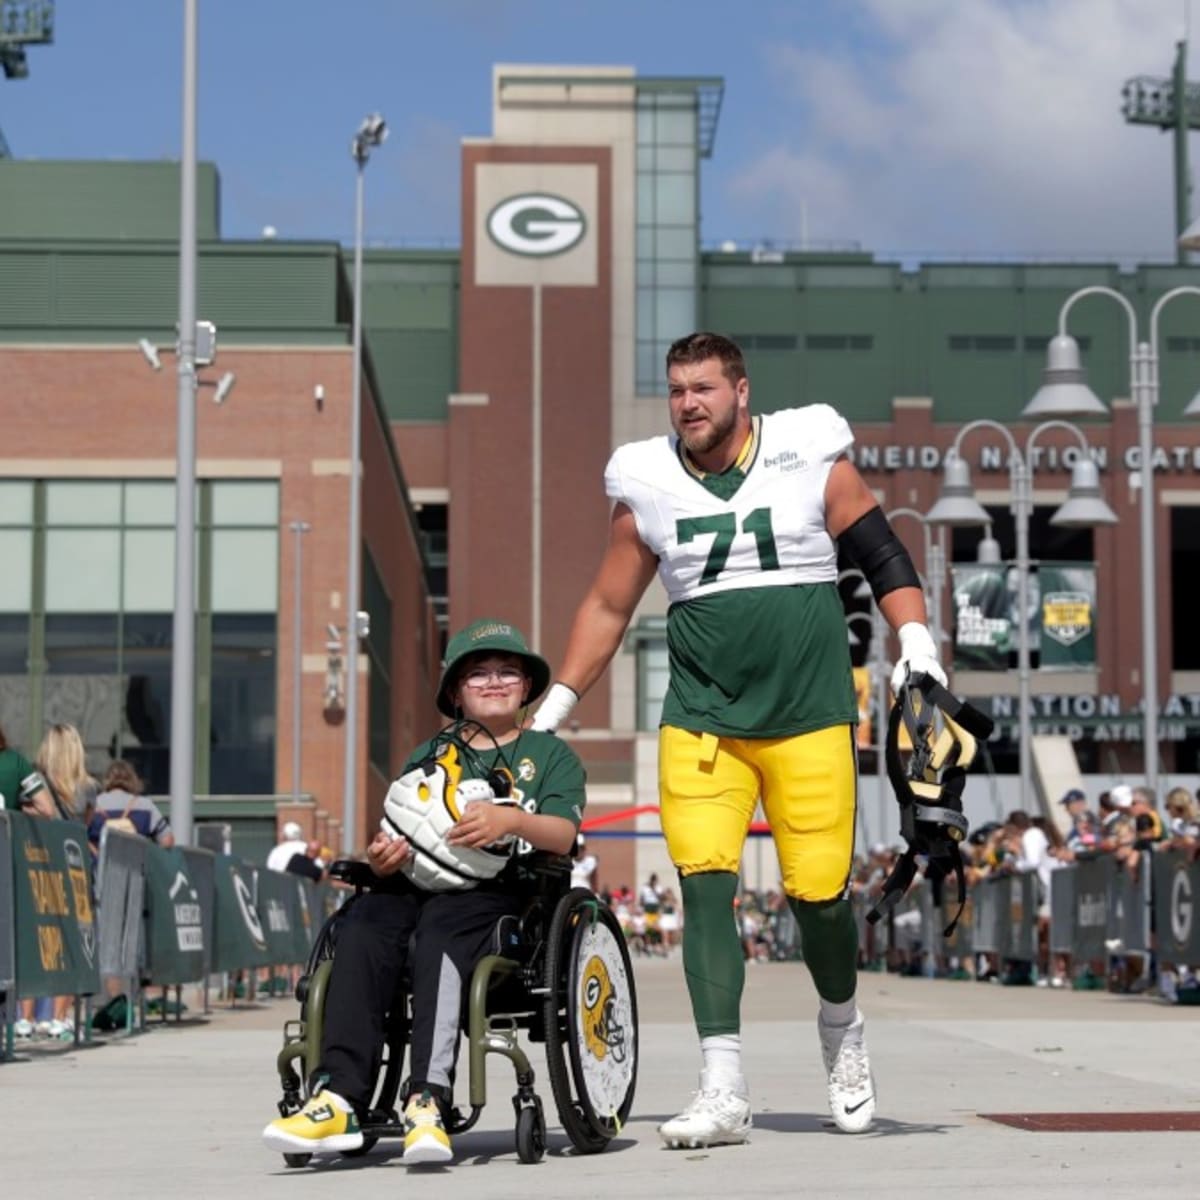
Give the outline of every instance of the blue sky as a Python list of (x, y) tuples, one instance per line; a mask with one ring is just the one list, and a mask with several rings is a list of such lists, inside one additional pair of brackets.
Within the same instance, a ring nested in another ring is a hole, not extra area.
[[(1122, 121), (1120, 92), (1125, 78), (1141, 74), (1167, 75), (1187, 18), (1189, 0), (562, 0), (200, 0), (199, 152), (221, 168), (224, 236), (252, 239), (269, 223), (284, 237), (350, 238), (353, 178), (348, 142), (364, 113), (378, 108), (388, 119), (392, 136), (368, 167), (368, 240), (381, 243), (458, 243), (458, 138), (490, 133), (490, 73), (494, 62), (629, 65), (642, 74), (723, 75), (727, 86), (714, 156), (702, 168), (703, 238), (856, 243), (883, 255), (930, 257), (1028, 255), (1131, 260), (1172, 256), (1171, 138)], [(0, 125), (18, 158), (177, 158), (180, 141), (180, 72), (183, 0), (125, 0), (119, 5), (58, 0), (55, 45), (29, 49), (30, 78), (0, 82)], [(1199, 31), (1190, 76), (1200, 80)]]

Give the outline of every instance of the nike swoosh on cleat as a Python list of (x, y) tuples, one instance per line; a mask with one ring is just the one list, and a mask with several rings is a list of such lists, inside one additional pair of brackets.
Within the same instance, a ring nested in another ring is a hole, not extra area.
[(854, 1106), (847, 1105), (844, 1110), (848, 1115), (852, 1115), (873, 1099), (873, 1095), (864, 1099)]

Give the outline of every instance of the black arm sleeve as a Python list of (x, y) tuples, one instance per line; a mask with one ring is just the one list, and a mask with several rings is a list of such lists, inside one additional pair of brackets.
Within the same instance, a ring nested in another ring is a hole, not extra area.
[(905, 587), (920, 587), (920, 580), (908, 552), (895, 534), (881, 509), (877, 506), (861, 517), (844, 531), (838, 539), (866, 578), (877, 601), (890, 592)]

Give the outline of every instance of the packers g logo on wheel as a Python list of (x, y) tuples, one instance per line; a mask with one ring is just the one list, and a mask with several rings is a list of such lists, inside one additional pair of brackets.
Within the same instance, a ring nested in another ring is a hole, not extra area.
[(596, 1060), (604, 1060), (611, 1049), (614, 1061), (621, 1062), (625, 1056), (625, 1030), (614, 1018), (614, 989), (607, 966), (599, 956), (593, 955), (588, 961), (581, 978), (582, 1019), (585, 1045)]

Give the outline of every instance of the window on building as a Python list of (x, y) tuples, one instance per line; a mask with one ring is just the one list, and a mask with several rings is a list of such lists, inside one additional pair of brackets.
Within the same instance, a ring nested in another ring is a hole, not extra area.
[(659, 394), (663, 391), (664, 357), (671, 342), (695, 328), (698, 279), (698, 102), (694, 91), (639, 91), (636, 103), (636, 316), (635, 381), (638, 394)]
[[(42, 729), (51, 722), (68, 722), (80, 728), (92, 773), (100, 774), (112, 758), (125, 757), (139, 770), (148, 793), (162, 795), (170, 789), (170, 684), (173, 634), (175, 484), (170, 481), (0, 481), (0, 550), (6, 565), (0, 584), (0, 720), (13, 742), (34, 750)], [(274, 481), (202, 481), (197, 488), (197, 790), (243, 794), (274, 792), (276, 607), (278, 602), (278, 485)]]
[(1017, 339), (1010, 335), (955, 335), (948, 335), (948, 346), (951, 351), (960, 352), (1007, 353), (1017, 350)]
[(380, 574), (369, 552), (364, 547), (363, 560), (364, 577), (363, 596), (365, 609), (369, 615), (370, 629), (364, 645), (369, 661), (368, 702), (368, 749), (370, 762), (389, 778), (392, 772), (391, 699), (392, 606)]
[(631, 633), (630, 644), (637, 657), (636, 705), (637, 727), (639, 731), (654, 731), (659, 727), (669, 674), (665, 617), (648, 617), (642, 619)]

